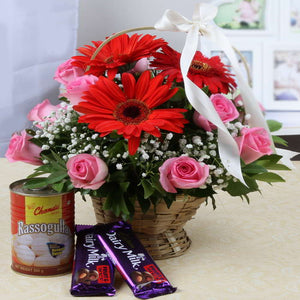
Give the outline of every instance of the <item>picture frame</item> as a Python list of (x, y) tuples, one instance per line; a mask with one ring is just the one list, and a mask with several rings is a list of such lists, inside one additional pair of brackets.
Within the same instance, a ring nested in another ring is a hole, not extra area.
[(264, 44), (264, 72), (269, 76), (264, 76), (263, 85), (263, 104), (267, 110), (280, 111), (300, 111), (300, 44), (274, 43), (276, 44)]
[(296, 37), (300, 37), (300, 1), (298, 0), (280, 0), (280, 37), (284, 40), (294, 38)]
[[(224, 29), (227, 35), (236, 36), (243, 36), (247, 35), (252, 36), (256, 36), (272, 35), (279, 30), (278, 22), (274, 22), (274, 20), (278, 19), (278, 11), (279, 5), (278, 1), (270, 0), (220, 0), (213, 2), (218, 5), (219, 10), (217, 15), (214, 20), (217, 25)], [(253, 1), (253, 5), (251, 7), (248, 3)]]
[[(234, 39), (230, 39), (231, 43), (234, 48), (239, 62), (240, 62), (240, 66), (246, 80), (252, 88), (255, 95), (258, 101), (262, 102), (262, 46), (259, 44), (248, 42), (235, 41)], [(214, 45), (212, 46), (210, 45), (208, 52), (210, 56), (219, 55), (222, 61), (227, 66), (229, 63), (228, 59), (225, 57), (223, 52), (219, 48)], [(247, 68), (245, 67), (245, 63), (247, 63)], [(241, 53), (243, 57), (239, 57)], [(228, 71), (231, 71), (230, 67)]]

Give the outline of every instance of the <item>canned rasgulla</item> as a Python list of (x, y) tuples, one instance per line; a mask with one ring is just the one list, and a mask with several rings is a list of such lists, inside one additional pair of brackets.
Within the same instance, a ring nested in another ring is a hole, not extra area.
[(68, 272), (72, 269), (74, 241), (74, 192), (63, 193), (59, 193), (49, 188), (38, 190), (32, 190), (24, 189), (23, 185), (27, 180), (21, 180), (15, 182), (10, 185), (11, 195), (11, 221), (12, 243), (12, 269), (18, 272), (33, 275), (54, 275)]

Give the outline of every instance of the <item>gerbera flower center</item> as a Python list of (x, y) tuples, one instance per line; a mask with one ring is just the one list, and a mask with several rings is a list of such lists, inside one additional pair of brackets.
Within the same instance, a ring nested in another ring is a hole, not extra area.
[(122, 122), (126, 125), (135, 124), (140, 124), (142, 121), (147, 120), (148, 116), (151, 112), (149, 108), (142, 102), (136, 99), (130, 99), (125, 102), (119, 104), (116, 108), (113, 115), (117, 120)]
[(112, 61), (114, 61), (112, 56), (105, 58), (104, 62), (107, 64), (110, 64), (114, 62)]
[(199, 73), (203, 73), (208, 72), (211, 68), (212, 67), (208, 64), (204, 62), (202, 62), (198, 60), (193, 60), (190, 67), (194, 72)]

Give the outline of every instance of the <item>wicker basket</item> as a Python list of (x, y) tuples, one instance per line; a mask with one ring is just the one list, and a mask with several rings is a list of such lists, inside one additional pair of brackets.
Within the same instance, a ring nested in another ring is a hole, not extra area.
[[(191, 241), (183, 228), (184, 224), (189, 220), (190, 220), (200, 206), (206, 199), (179, 195), (168, 209), (163, 200), (157, 205), (155, 211), (153, 205), (145, 215), (137, 203), (135, 209), (135, 214), (133, 220), (130, 222), (134, 231), (151, 256), (155, 259), (164, 259), (181, 255), (190, 247)], [(108, 223), (120, 220), (109, 211), (102, 209), (106, 198), (97, 198), (93, 197), (92, 199), (97, 223)]]

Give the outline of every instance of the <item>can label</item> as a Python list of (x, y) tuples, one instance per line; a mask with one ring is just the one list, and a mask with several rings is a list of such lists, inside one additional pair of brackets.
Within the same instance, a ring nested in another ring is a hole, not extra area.
[(11, 225), (12, 237), (12, 269), (18, 272), (33, 275), (54, 275), (71, 271), (73, 258), (74, 230), (74, 192), (65, 194), (47, 196), (25, 195), (17, 194), (11, 191), (11, 213), (12, 221)]

